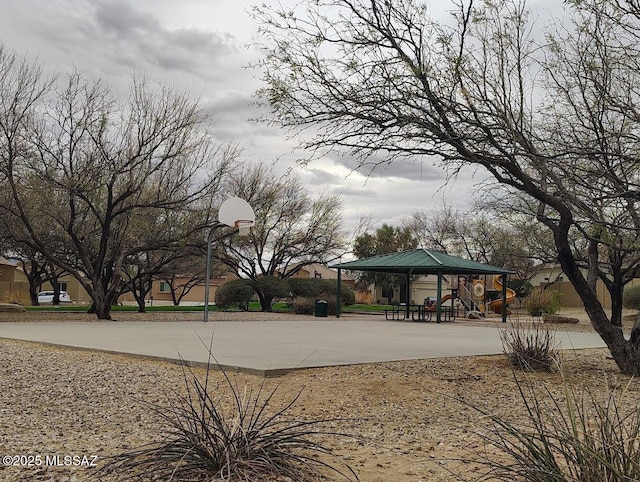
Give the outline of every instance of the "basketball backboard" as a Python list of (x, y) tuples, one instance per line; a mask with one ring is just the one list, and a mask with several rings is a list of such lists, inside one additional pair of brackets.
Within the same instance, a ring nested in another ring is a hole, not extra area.
[(219, 222), (228, 226), (237, 226), (237, 221), (245, 221), (252, 226), (255, 222), (255, 214), (253, 209), (246, 200), (236, 197), (230, 197), (222, 203), (219, 209), (218, 218)]

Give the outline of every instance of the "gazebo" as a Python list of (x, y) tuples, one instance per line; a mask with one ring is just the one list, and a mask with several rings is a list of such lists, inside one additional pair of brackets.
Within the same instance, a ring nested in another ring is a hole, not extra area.
[[(409, 307), (411, 276), (416, 275), (437, 275), (437, 293), (436, 318), (437, 322), (441, 322), (442, 304), (442, 279), (444, 275), (502, 275), (502, 299), (506, 300), (507, 292), (506, 281), (507, 275), (515, 273), (513, 271), (456, 257), (437, 251), (422, 248), (412, 250), (387, 254), (329, 266), (338, 270), (338, 284), (336, 317), (340, 317), (341, 291), (341, 270), (366, 271), (406, 275), (406, 302), (407, 317), (409, 313)], [(506, 324), (507, 310), (505, 301), (502, 305), (502, 322)]]

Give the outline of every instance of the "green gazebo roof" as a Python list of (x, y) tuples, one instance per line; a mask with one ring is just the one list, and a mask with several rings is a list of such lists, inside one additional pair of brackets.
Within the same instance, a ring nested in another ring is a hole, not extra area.
[(436, 251), (421, 248), (412, 250), (381, 255), (344, 263), (332, 265), (331, 268), (344, 269), (358, 271), (370, 271), (403, 274), (495, 274), (510, 274), (514, 272), (512, 271), (485, 264), (475, 262)]

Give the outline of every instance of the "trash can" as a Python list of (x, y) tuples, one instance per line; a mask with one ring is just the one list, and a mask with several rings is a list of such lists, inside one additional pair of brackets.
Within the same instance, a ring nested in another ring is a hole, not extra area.
[(328, 315), (328, 302), (325, 300), (316, 300), (315, 305), (315, 317), (327, 317)]

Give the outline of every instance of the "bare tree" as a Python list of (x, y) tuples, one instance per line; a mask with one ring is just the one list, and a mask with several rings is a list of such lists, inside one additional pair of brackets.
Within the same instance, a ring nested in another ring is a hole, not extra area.
[(549, 238), (538, 234), (540, 227), (527, 216), (520, 216), (514, 212), (504, 213), (504, 197), (496, 208), (486, 203), (466, 211), (461, 211), (450, 205), (444, 205), (437, 209), (428, 211), (416, 211), (402, 223), (418, 239), (421, 246), (442, 251), (449, 254), (480, 262), (515, 270), (517, 278), (523, 281), (529, 281), (535, 273), (535, 265), (553, 260), (542, 247)]
[[(325, 264), (337, 258), (346, 251), (346, 237), (342, 227), (342, 212), (340, 199), (333, 195), (321, 195), (314, 199), (309, 194), (305, 186), (290, 172), (279, 176), (263, 164), (239, 170), (231, 174), (228, 188), (229, 192), (248, 201), (256, 212), (256, 224), (247, 237), (235, 236), (219, 243), (215, 256), (239, 276), (257, 281), (261, 277), (273, 277), (286, 278), (293, 275), (309, 264), (318, 263)], [(260, 290), (260, 284), (255, 285), (263, 310), (270, 310), (272, 298)]]
[[(537, 38), (524, 0), (458, 1), (450, 23), (430, 20), (425, 4), (412, 0), (322, 0), (291, 9), (259, 8), (254, 12), (265, 36), (265, 79), (267, 86), (259, 93), (272, 110), (271, 121), (292, 129), (316, 128), (305, 146), (319, 153), (325, 148), (339, 149), (360, 159), (359, 170), (418, 156), (436, 156), (454, 173), (467, 166), (482, 167), (507, 189), (525, 194), (536, 207), (536, 218), (552, 233), (558, 261), (583, 302), (592, 323), (623, 373), (640, 375), (640, 322), (634, 329), (630, 339), (626, 339), (620, 326), (620, 308), (616, 302), (609, 316), (598, 299), (595, 287), (600, 276), (615, 301), (620, 299), (625, 282), (637, 272), (640, 222), (636, 207), (640, 194), (638, 143), (640, 76), (637, 36), (640, 25), (635, 0), (565, 2), (566, 22), (548, 28), (545, 38)], [(586, 273), (578, 260), (587, 258)], [(586, 256), (575, 247), (586, 245)]]
[[(195, 101), (167, 86), (152, 88), (144, 79), (134, 78), (129, 101), (123, 105), (114, 99), (103, 82), (88, 83), (79, 73), (71, 74), (63, 90), (51, 90), (51, 84), (43, 80), (37, 67), (15, 64), (14, 59), (3, 51), (0, 61), (0, 89), (3, 93), (0, 115), (0, 168), (6, 188), (0, 195), (0, 220), (13, 238), (40, 252), (54, 264), (73, 275), (90, 295), (93, 302), (92, 309), (100, 319), (110, 319), (110, 311), (122, 288), (122, 268), (127, 259), (140, 253), (162, 248), (181, 241), (185, 229), (176, 230), (172, 221), (176, 213), (187, 212), (199, 203), (212, 202), (234, 152), (221, 150), (204, 127), (205, 117)], [(143, 224), (150, 227), (145, 236), (139, 236), (135, 227)], [(190, 226), (191, 230), (205, 229), (212, 222), (204, 218), (199, 226)]]

